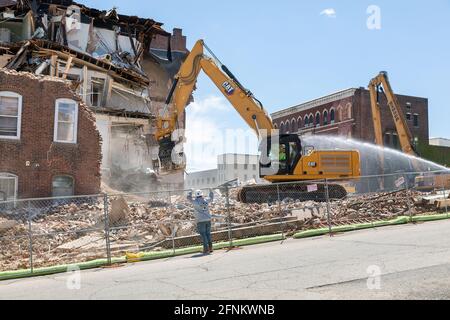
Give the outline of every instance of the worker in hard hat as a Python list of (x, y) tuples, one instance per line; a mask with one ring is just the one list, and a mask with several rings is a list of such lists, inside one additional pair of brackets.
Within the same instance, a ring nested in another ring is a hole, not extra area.
[(211, 223), (212, 217), (209, 209), (209, 205), (214, 199), (214, 194), (212, 190), (210, 191), (209, 198), (205, 199), (202, 191), (200, 190), (195, 191), (195, 197), (193, 194), (192, 189), (188, 195), (188, 200), (193, 204), (194, 208), (197, 225), (197, 229), (202, 239), (204, 251), (203, 252), (205, 255), (213, 252), (213, 248), (211, 232)]

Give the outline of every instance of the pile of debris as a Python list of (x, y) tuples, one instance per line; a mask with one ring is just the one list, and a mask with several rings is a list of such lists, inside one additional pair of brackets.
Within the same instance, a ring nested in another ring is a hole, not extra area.
[[(0, 270), (12, 270), (28, 266), (29, 258), (29, 226), (27, 217), (31, 214), (32, 219), (31, 228), (32, 232), (34, 263), (36, 267), (65, 263), (81, 262), (105, 257), (106, 253), (104, 228), (108, 225), (110, 229), (111, 248), (114, 255), (137, 250), (144, 244), (157, 248), (158, 244), (172, 237), (189, 237), (197, 234), (192, 205), (183, 194), (164, 199), (135, 196), (118, 196), (110, 197), (106, 216), (102, 197), (90, 201), (50, 205), (44, 209), (34, 208), (26, 208), (10, 210), (0, 209)], [(243, 204), (231, 199), (228, 212), (226, 198), (218, 193), (210, 209), (214, 217), (214, 230), (226, 230), (227, 216), (229, 212), (233, 227), (272, 224), (283, 219), (301, 221), (304, 228), (311, 228), (327, 220), (327, 203), (291, 201), (287, 200), (279, 204)], [(415, 192), (399, 191), (401, 192), (357, 196), (331, 203), (332, 221), (343, 221), (368, 218), (379, 219), (390, 219), (401, 215), (420, 214), (436, 211), (436, 207), (427, 200), (430, 196)]]

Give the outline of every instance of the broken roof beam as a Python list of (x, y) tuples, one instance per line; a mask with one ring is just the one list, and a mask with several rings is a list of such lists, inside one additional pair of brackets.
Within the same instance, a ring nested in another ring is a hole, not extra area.
[(108, 62), (97, 59), (89, 55), (58, 44), (43, 40), (34, 40), (33, 43), (35, 47), (35, 50), (42, 54), (51, 56), (52, 55), (56, 55), (62, 59), (67, 60), (69, 56), (73, 56), (73, 62), (82, 66), (85, 65), (97, 71), (110, 72), (112, 77), (123, 81), (136, 83), (147, 86), (149, 85), (149, 79), (140, 74), (135, 72), (131, 69), (119, 68)]
[(72, 66), (73, 56), (69, 56), (69, 58), (66, 63), (66, 67), (62, 77), (63, 79), (67, 79), (67, 77)]
[(28, 50), (31, 44), (28, 40), (22, 46), (11, 61), (5, 66), (6, 69), (10, 69), (15, 70), (21, 66), (25, 61), (27, 57), (28, 53)]

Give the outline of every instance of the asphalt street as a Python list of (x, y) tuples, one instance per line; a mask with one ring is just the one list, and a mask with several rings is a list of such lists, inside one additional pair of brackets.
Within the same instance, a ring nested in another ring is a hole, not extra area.
[(65, 274), (29, 279), (0, 282), (0, 299), (185, 299), (189, 300), (208, 299), (348, 299), (450, 299), (450, 220), (416, 225), (408, 225), (361, 231), (338, 235), (332, 238), (327, 237), (271, 243), (229, 251), (218, 251), (210, 256), (186, 256), (156, 261), (125, 265), (117, 268), (85, 271), (78, 274)]

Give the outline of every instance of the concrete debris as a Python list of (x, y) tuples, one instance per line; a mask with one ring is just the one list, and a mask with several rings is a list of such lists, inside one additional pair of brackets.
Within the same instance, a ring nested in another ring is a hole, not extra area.
[(124, 197), (123, 198), (122, 196), (115, 199), (111, 200), (111, 211), (109, 215), (109, 223), (112, 225), (116, 225), (123, 222), (126, 222), (130, 212), (130, 209)]
[(17, 226), (18, 222), (12, 220), (8, 220), (0, 219), (0, 234), (2, 234), (8, 230), (9, 230)]
[[(28, 252), (29, 244), (27, 216), (31, 209), (34, 217), (32, 222), (34, 262), (36, 267), (54, 264), (70, 263), (105, 257), (105, 244), (103, 198), (99, 198), (98, 202), (64, 204), (49, 206), (45, 210), (37, 208), (17, 209), (7, 212), (0, 208), (0, 270), (11, 270), (27, 264), (29, 259)], [(184, 195), (173, 196), (172, 205), (155, 207), (155, 203), (166, 203), (164, 197), (151, 199), (125, 195), (111, 198), (109, 206), (110, 210), (110, 236), (113, 255), (119, 256), (128, 251), (139, 250), (140, 246), (145, 245), (153, 248), (160, 247), (160, 243), (173, 237), (179, 238), (197, 235), (192, 206)], [(263, 227), (283, 222), (293, 224), (308, 229), (318, 227), (327, 221), (327, 203), (285, 201), (280, 204), (243, 204), (235, 200), (237, 194), (231, 192), (230, 216), (235, 232), (240, 232), (236, 228), (244, 227), (259, 230)], [(345, 200), (332, 202), (330, 206), (333, 222), (345, 222), (354, 219), (390, 219), (402, 215), (436, 212), (436, 204), (428, 201), (430, 194), (401, 191), (400, 192), (358, 196), (351, 197)], [(214, 231), (227, 231), (227, 210), (225, 197), (217, 197), (211, 205), (211, 211), (215, 218), (213, 222)]]

